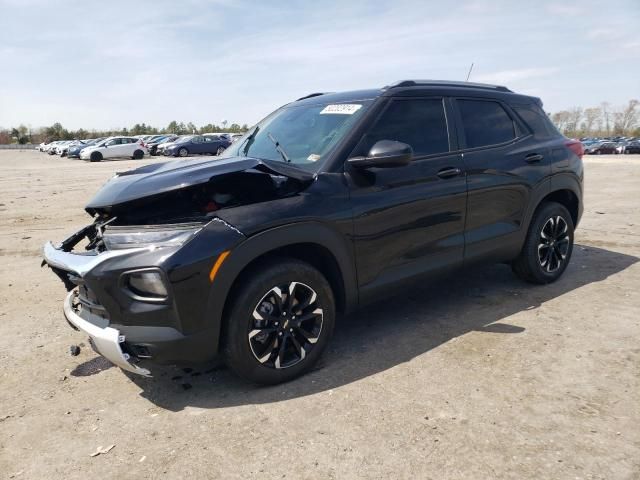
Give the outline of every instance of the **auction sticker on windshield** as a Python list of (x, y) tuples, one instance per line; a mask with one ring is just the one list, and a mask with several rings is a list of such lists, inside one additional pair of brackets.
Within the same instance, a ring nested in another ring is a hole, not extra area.
[(360, 104), (330, 104), (325, 107), (319, 114), (340, 114), (351, 115), (359, 110), (363, 106)]

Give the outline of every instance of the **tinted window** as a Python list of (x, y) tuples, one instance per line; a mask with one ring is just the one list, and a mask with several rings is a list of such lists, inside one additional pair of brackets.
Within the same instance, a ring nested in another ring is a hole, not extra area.
[(462, 119), (466, 140), (466, 144), (467, 148), (471, 148), (499, 144), (511, 140), (515, 138), (514, 123), (499, 103), (490, 101), (458, 100), (458, 103)]
[(560, 135), (560, 134), (544, 112), (538, 105), (512, 105), (512, 107), (516, 112), (525, 122), (533, 132), (535, 136), (542, 138), (552, 138)]
[(364, 138), (358, 148), (358, 155), (365, 155), (378, 140), (393, 140), (409, 144), (413, 149), (415, 155), (422, 155), (449, 152), (449, 146), (447, 126), (442, 99), (425, 99), (423, 100), (394, 100), (384, 112)]

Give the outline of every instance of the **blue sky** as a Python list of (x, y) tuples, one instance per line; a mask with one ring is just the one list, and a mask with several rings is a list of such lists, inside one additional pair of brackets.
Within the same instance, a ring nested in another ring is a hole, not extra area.
[(476, 63), (470, 80), (505, 84), (516, 91), (542, 97), (547, 111), (555, 111), (577, 105), (588, 106), (609, 100), (614, 106), (640, 96), (640, 0), (588, 1), (490, 1), (480, 0), (438, 1), (239, 1), (225, 0), (85, 1), (0, 0), (0, 126), (8, 127), (23, 123), (36, 127), (59, 121), (67, 128), (115, 128), (143, 122), (161, 127), (174, 120), (204, 124), (224, 121), (252, 124), (280, 105), (311, 92), (378, 87), (403, 78), (464, 79), (471, 62)]

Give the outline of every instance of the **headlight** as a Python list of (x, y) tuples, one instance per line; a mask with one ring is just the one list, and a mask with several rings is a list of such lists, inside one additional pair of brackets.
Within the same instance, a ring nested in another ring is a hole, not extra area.
[(184, 243), (199, 231), (203, 227), (199, 224), (196, 226), (191, 224), (182, 226), (175, 225), (170, 228), (164, 228), (148, 227), (144, 229), (133, 231), (127, 228), (126, 232), (119, 227), (115, 227), (107, 228), (103, 235), (103, 240), (107, 249), (113, 250), (118, 249), (149, 247), (153, 246), (157, 247), (178, 246)]

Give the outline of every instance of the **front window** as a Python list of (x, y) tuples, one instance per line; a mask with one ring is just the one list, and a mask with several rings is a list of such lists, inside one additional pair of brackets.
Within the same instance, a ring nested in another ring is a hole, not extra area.
[(267, 160), (289, 162), (298, 166), (315, 170), (338, 142), (342, 139), (372, 103), (369, 99), (343, 103), (324, 103), (309, 105), (288, 105), (276, 111), (248, 131), (241, 139), (225, 150), (224, 157), (247, 156)]

